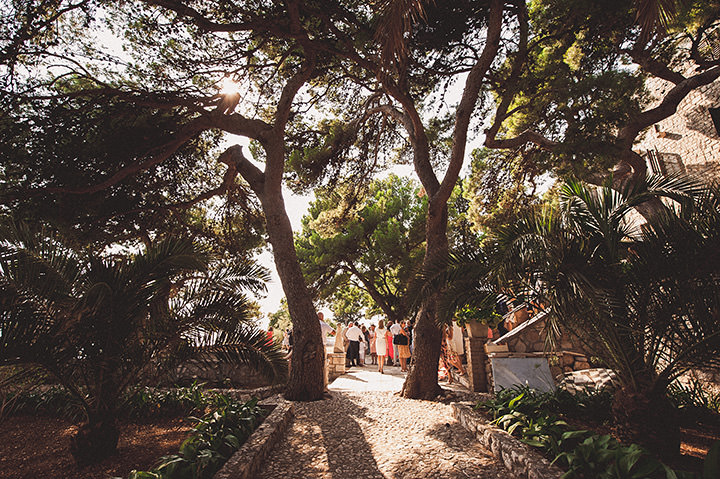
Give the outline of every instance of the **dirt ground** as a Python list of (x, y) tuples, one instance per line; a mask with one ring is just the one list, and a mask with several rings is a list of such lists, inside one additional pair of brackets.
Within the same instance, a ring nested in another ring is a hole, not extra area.
[(121, 435), (117, 454), (100, 463), (80, 469), (76, 466), (69, 452), (69, 440), (77, 427), (69, 421), (48, 417), (20, 416), (0, 419), (0, 478), (5, 479), (105, 479), (115, 477), (126, 477), (132, 469), (149, 470), (161, 456), (177, 452), (180, 445), (187, 436), (191, 426), (186, 420), (180, 418), (164, 419), (144, 423), (120, 422)]

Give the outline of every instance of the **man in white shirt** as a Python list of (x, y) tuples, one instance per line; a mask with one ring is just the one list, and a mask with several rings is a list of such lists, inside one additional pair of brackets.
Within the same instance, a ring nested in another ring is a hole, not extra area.
[(345, 333), (346, 338), (349, 340), (349, 344), (347, 353), (350, 366), (361, 366), (359, 355), (359, 341), (364, 338), (363, 334), (361, 329), (351, 322)]
[(401, 327), (399, 323), (393, 323), (388, 328), (393, 337), (393, 344), (394, 362), (394, 366), (399, 366), (399, 355), (398, 346), (394, 340), (395, 336), (401, 333)]

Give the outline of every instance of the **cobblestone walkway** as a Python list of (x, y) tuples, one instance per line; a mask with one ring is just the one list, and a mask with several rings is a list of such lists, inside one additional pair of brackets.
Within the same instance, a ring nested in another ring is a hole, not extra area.
[(377, 373), (373, 365), (362, 369), (353, 368), (351, 372), (335, 380), (330, 386), (332, 399), (307, 403), (295, 403), (295, 418), (283, 440), (274, 448), (260, 477), (269, 479), (286, 478), (360, 479), (381, 478), (471, 478), (510, 479), (507, 470), (474, 440), (454, 419), (449, 405), (430, 401), (407, 400), (393, 394), (402, 387), (404, 376), (397, 368), (386, 367), (384, 376)]

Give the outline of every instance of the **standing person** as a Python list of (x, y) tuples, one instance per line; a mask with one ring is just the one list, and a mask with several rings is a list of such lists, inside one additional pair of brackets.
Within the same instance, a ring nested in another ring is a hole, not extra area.
[(387, 331), (384, 327), (384, 323), (381, 319), (378, 324), (378, 328), (374, 331), (376, 336), (375, 339), (375, 346), (377, 355), (378, 363), (378, 371), (382, 373), (384, 372), (385, 355), (388, 347), (387, 342)]
[(387, 363), (388, 367), (393, 365), (394, 356), (393, 337), (389, 330), (386, 329), (386, 333), (387, 355)]
[[(364, 324), (361, 328), (364, 337), (365, 349), (364, 354), (362, 358), (361, 357), (363, 367), (366, 363), (366, 359), (369, 354), (370, 349), (370, 345), (369, 332), (365, 325)], [(361, 348), (361, 353), (362, 351), (362, 346)]]
[(410, 335), (406, 328), (406, 322), (404, 321), (400, 323), (400, 333), (394, 338), (398, 338), (398, 348), (399, 360), (402, 372), (408, 372), (407, 363), (407, 359), (411, 357), (409, 344), (410, 342)]
[(272, 345), (273, 343), (273, 329), (272, 327), (268, 327), (266, 334), (267, 339), (266, 342), (267, 345)]
[(363, 366), (360, 364), (359, 351), (360, 341), (364, 339), (361, 329), (351, 322), (345, 333), (345, 335), (349, 342), (348, 351), (348, 358), (350, 367), (357, 366)]
[(398, 346), (395, 342), (395, 337), (400, 334), (402, 329), (399, 322), (394, 322), (391, 320), (388, 328), (393, 337), (393, 362), (395, 366), (399, 366), (399, 355)]
[(446, 370), (448, 383), (453, 383), (452, 370), (453, 366), (458, 369), (461, 375), (465, 375), (466, 372), (459, 358), (451, 348), (449, 342), (452, 336), (451, 329), (446, 325), (442, 327), (443, 335), (441, 346), (440, 365)]
[(288, 351), (290, 350), (290, 329), (286, 327), (285, 333), (284, 331), (282, 342), (282, 346), (283, 350)]
[(338, 321), (337, 326), (335, 333), (335, 340), (333, 349), (335, 353), (345, 353), (344, 338), (344, 329), (342, 323)]
[(371, 365), (377, 364), (377, 359), (376, 336), (375, 325), (371, 324), (368, 332), (369, 334), (369, 338), (371, 358)]
[(367, 343), (363, 336), (361, 336), (361, 338), (359, 342), (359, 363), (360, 367), (365, 365), (365, 361), (367, 348)]

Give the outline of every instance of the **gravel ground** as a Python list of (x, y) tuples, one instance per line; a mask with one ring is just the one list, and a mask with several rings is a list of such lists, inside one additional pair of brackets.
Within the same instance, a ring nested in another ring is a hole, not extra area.
[(404, 399), (394, 394), (402, 385), (403, 377), (398, 368), (386, 368), (386, 375), (381, 375), (367, 367), (362, 369), (354, 368), (351, 373), (338, 378), (330, 387), (332, 399), (308, 403), (295, 403), (295, 418), (282, 441), (272, 451), (268, 462), (259, 478), (330, 478), (334, 479), (355, 478), (361, 479), (380, 478), (476, 478), (509, 479), (508, 471), (489, 452), (482, 448), (464, 428), (452, 418), (450, 405), (437, 402)]

